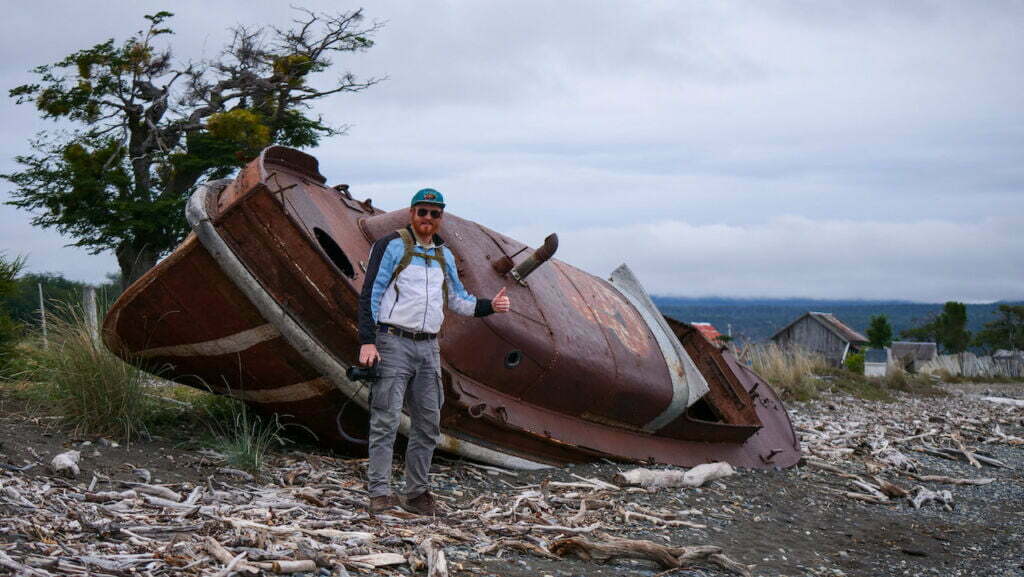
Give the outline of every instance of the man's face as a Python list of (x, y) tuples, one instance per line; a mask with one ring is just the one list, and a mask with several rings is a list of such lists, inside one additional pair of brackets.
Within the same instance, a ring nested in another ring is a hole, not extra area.
[(428, 238), (440, 231), (443, 209), (436, 205), (423, 203), (415, 205), (410, 209), (410, 221), (413, 229), (417, 235), (424, 238)]

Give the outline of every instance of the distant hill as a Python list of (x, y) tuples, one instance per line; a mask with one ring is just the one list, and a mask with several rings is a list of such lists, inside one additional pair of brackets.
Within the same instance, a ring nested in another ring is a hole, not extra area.
[[(867, 329), (871, 316), (885, 314), (893, 327), (895, 336), (900, 331), (920, 324), (941, 312), (942, 304), (884, 300), (874, 301), (856, 300), (776, 299), (735, 299), (719, 297), (695, 298), (665, 297), (654, 296), (653, 299), (663, 314), (685, 322), (710, 322), (725, 335), (731, 325), (733, 338), (743, 341), (764, 341), (798, 316), (808, 311), (829, 312), (834, 314), (843, 322), (863, 334)], [(969, 330), (976, 332), (985, 323), (993, 320), (999, 303), (967, 305)]]

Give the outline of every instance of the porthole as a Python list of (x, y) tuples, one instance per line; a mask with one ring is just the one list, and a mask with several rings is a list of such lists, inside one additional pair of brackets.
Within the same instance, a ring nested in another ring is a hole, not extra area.
[(331, 261), (339, 270), (343, 274), (349, 278), (354, 280), (355, 274), (352, 264), (341, 248), (328, 233), (319, 228), (314, 228), (315, 237), (321, 248)]
[(522, 359), (522, 355), (521, 351), (517, 350), (512, 350), (506, 354), (504, 364), (506, 368), (515, 368), (521, 363)]

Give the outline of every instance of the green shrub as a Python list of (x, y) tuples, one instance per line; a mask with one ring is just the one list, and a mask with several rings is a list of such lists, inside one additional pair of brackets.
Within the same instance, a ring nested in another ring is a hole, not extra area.
[(864, 374), (864, 353), (849, 353), (844, 360), (844, 365), (847, 370), (855, 374), (860, 375)]
[[(4, 376), (11, 370), (16, 354), (16, 346), (21, 337), (21, 325), (13, 320), (5, 306), (0, 305), (0, 376)], [(25, 260), (22, 256), (12, 260), (0, 253), (0, 303), (4, 302), (6, 298), (15, 291), (17, 287), (15, 279), (23, 268)]]
[(262, 470), (270, 450), (275, 446), (284, 446), (286, 441), (282, 434), (285, 428), (276, 414), (265, 416), (258, 415), (245, 403), (226, 396), (212, 395), (204, 398), (201, 410), (205, 411), (207, 424), (213, 437), (213, 448), (225, 455), (228, 465), (258, 475)]

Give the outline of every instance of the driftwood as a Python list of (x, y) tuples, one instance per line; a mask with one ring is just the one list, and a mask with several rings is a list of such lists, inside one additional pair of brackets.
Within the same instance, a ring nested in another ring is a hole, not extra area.
[(404, 564), (408, 561), (405, 556), (397, 553), (378, 553), (374, 554), (351, 556), (345, 561), (359, 565), (363, 565), (371, 567), (380, 567), (394, 565)]
[[(520, 475), (502, 470), (439, 460), (432, 471), (454, 489), (438, 491), (437, 498), (450, 513), (443, 523), (399, 510), (372, 517), (365, 512), (367, 497), (361, 475), (364, 461), (294, 452), (275, 456), (258, 478), (221, 467), (224, 458), (212, 452), (199, 453), (218, 472), (197, 483), (157, 483), (153, 472), (126, 463), (122, 480), (95, 473), (88, 479), (67, 479), (47, 471), (27, 476), (24, 468), (51, 462), (26, 446), (22, 462), (13, 455), (0, 472), (0, 573), (37, 576), (73, 575), (122, 576), (128, 575), (245, 576), (283, 572), (315, 573), (325, 569), (343, 577), (351, 573), (397, 575), (411, 569), (421, 575), (455, 573), (448, 542), (490, 559), (523, 554), (552, 560), (556, 553), (601, 561), (621, 557), (649, 560), (670, 571), (701, 563), (748, 575), (749, 568), (730, 559), (717, 547), (673, 547), (660, 536), (678, 540), (699, 534), (690, 529), (718, 529), (716, 520), (734, 520), (743, 515), (731, 505), (743, 496), (724, 495), (716, 484), (702, 491), (701, 510), (671, 510), (692, 506), (689, 494), (648, 496), (649, 489), (610, 475), (555, 473), (539, 484), (519, 484)], [(792, 412), (805, 454), (804, 467), (795, 473), (795, 479), (811, 479), (827, 499), (836, 494), (874, 506), (953, 508), (957, 485), (992, 483), (994, 478), (961, 479), (922, 454), (930, 451), (946, 459), (996, 466), (998, 454), (982, 450), (1021, 445), (1018, 429), (1021, 416), (1006, 406), (963, 397), (955, 399), (911, 399), (896, 406), (891, 418), (879, 419), (875, 403), (838, 397), (828, 413), (815, 407)], [(648, 487), (701, 472), (696, 466), (692, 470), (656, 469)], [(660, 538), (650, 542), (623, 538), (629, 529), (653, 530)], [(931, 491), (914, 485), (943, 482), (951, 491)], [(470, 491), (461, 480), (481, 480)]]
[(72, 477), (76, 477), (80, 474), (80, 469), (78, 464), (80, 459), (80, 451), (72, 450), (57, 455), (52, 459), (50, 464), (51, 468), (55, 473), (68, 475)]
[(427, 567), (427, 577), (448, 577), (448, 565), (443, 546), (432, 537), (428, 538), (420, 542), (417, 548), (420, 553), (424, 556)]
[(995, 478), (979, 478), (975, 479), (959, 478), (955, 478), (946, 476), (934, 475), (914, 475), (913, 478), (919, 481), (926, 482), (933, 482), (960, 485), (984, 485), (989, 484), (995, 481)]
[(981, 400), (992, 403), (1024, 408), (1024, 400), (1002, 397), (986, 396), (981, 398)]
[(259, 569), (248, 565), (244, 561), (245, 553), (234, 556), (229, 552), (214, 538), (207, 536), (204, 540), (206, 550), (218, 560), (227, 566), (225, 575), (235, 570), (252, 574), (259, 574)]
[(558, 557), (547, 550), (535, 544), (525, 541), (503, 538), (496, 541), (486, 546), (478, 548), (477, 552), (483, 554), (489, 554), (496, 553), (500, 556), (501, 551), (505, 549), (511, 549), (541, 557), (552, 559), (557, 559)]
[(699, 465), (687, 471), (683, 471), (675, 469), (661, 469), (655, 470), (640, 468), (617, 474), (614, 479), (617, 483), (625, 485), (637, 485), (647, 488), (676, 487), (699, 487), (707, 482), (727, 477), (736, 473), (733, 467), (726, 462)]
[(735, 562), (721, 555), (721, 548), (713, 546), (680, 547), (663, 545), (649, 541), (618, 538), (605, 535), (600, 541), (594, 541), (581, 537), (575, 537), (558, 540), (551, 545), (550, 550), (556, 555), (561, 556), (574, 555), (586, 560), (606, 561), (619, 558), (643, 559), (653, 561), (663, 568), (675, 568), (688, 566), (697, 561), (705, 561), (719, 565), (748, 577), (752, 575), (752, 566), (746, 566)]
[(912, 498), (911, 502), (915, 509), (919, 509), (923, 505), (932, 502), (940, 503), (946, 511), (952, 511), (953, 499), (951, 492), (947, 490), (937, 491), (932, 491), (921, 486), (915, 488), (916, 492)]

